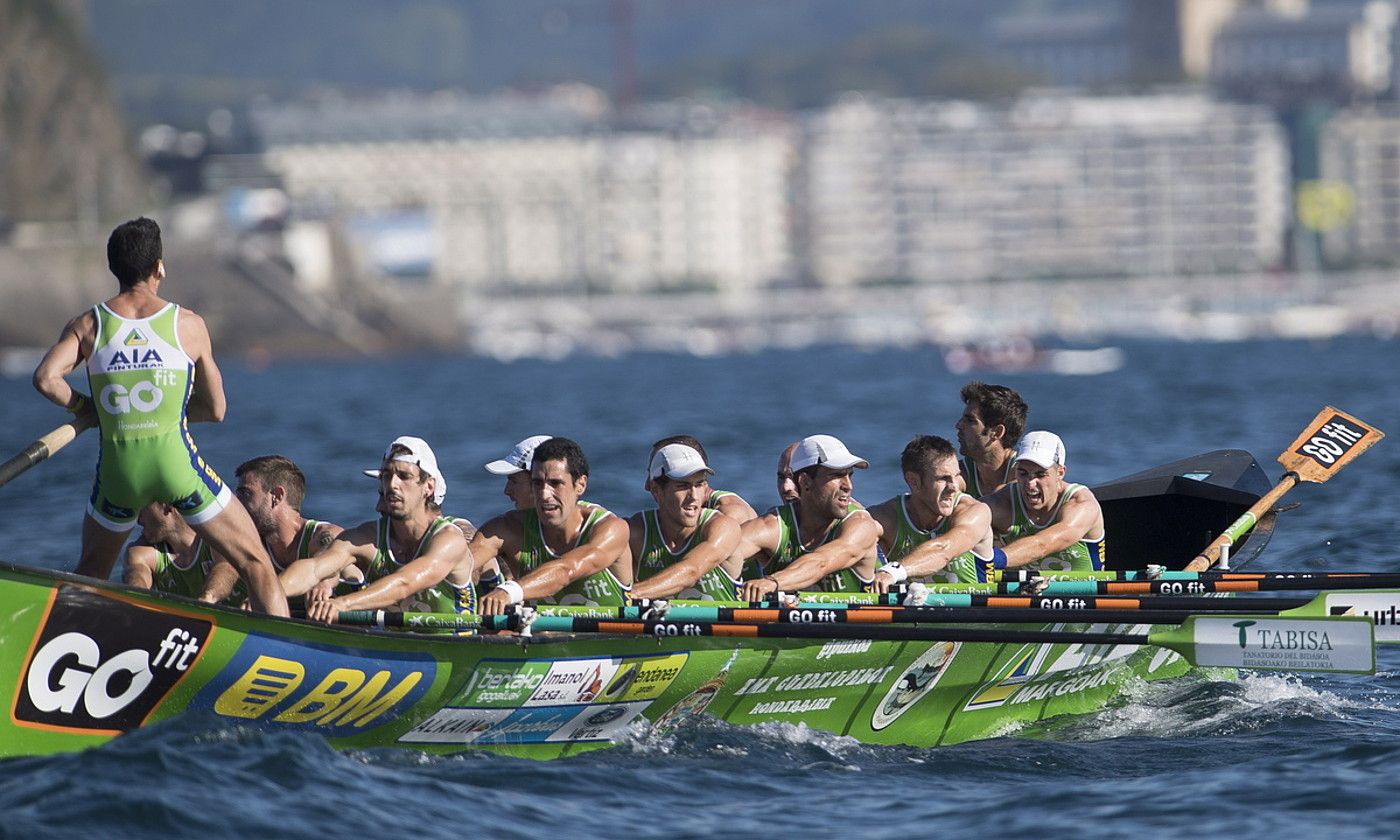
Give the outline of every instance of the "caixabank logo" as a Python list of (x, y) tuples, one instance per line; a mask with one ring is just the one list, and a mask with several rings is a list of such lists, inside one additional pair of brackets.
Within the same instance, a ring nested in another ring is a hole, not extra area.
[(213, 632), (213, 623), (192, 616), (149, 609), (78, 586), (60, 586), (32, 646), (17, 688), (12, 715), (17, 724), (49, 729), (115, 734), (139, 727), (164, 697), (190, 673)]

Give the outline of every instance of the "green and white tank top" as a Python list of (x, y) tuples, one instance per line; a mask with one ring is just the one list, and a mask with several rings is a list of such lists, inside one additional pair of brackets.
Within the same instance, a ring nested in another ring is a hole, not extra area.
[[(667, 546), (661, 531), (658, 510), (643, 511), (644, 533), (643, 544), (637, 566), (637, 580), (644, 581), (657, 574), (682, 559), (700, 539), (705, 526), (718, 512), (712, 509), (703, 509), (700, 515), (696, 530), (685, 544), (673, 552)], [(694, 584), (678, 593), (674, 598), (685, 599), (730, 601), (735, 600), (738, 587), (742, 582), (731, 579), (720, 565), (709, 570)]]
[[(799, 557), (830, 541), (851, 515), (864, 509), (854, 502), (850, 504), (842, 517), (830, 524), (815, 547), (809, 550), (802, 544), (797, 522), (797, 512), (793, 503), (789, 502), (776, 509), (779, 517), (780, 535), (777, 548), (759, 570), (759, 577), (787, 567)], [(831, 592), (854, 592), (867, 591), (872, 580), (862, 579), (852, 567), (828, 574), (817, 585), (818, 589)]]
[[(168, 543), (162, 542), (151, 546), (157, 553), (157, 561), (153, 576), (153, 587), (158, 591), (197, 599), (203, 592), (210, 573), (215, 563), (211, 547), (200, 538), (194, 544), (191, 558), (186, 565), (181, 565), (177, 556)], [(235, 584), (224, 604), (239, 605), (246, 599), (246, 586), (240, 578)]]
[[(1028, 564), (1024, 568), (1034, 571), (1102, 571), (1105, 558), (1105, 539), (1101, 537), (1097, 540), (1083, 539), (1059, 551)], [(1007, 546), (1019, 539), (1039, 532), (1058, 522), (1064, 502), (1085, 486), (1078, 484), (1069, 484), (1065, 488), (1048, 521), (1043, 525), (1038, 525), (1032, 521), (1024, 509), (1020, 492), (1012, 492), (1013, 524), (1004, 537)]]
[[(899, 497), (896, 531), (891, 547), (885, 554), (888, 561), (900, 561), (922, 543), (947, 533), (952, 524), (952, 517), (946, 517), (932, 529), (923, 530), (914, 525), (907, 508), (908, 493)], [(942, 569), (934, 574), (910, 579), (922, 583), (975, 583), (987, 581), (987, 571), (992, 567), (993, 557), (979, 557), (972, 549), (955, 557)], [(960, 493), (955, 500), (956, 505), (970, 494)]]
[[(965, 480), (967, 493), (976, 500), (994, 491), (998, 488), (981, 488), (977, 466), (970, 456), (959, 455), (960, 468)], [(1002, 479), (1002, 484), (1010, 483), (1013, 479), (1014, 473), (1015, 459), (1007, 460)]]
[(153, 438), (180, 432), (185, 428), (185, 410), (193, 382), (193, 363), (180, 344), (177, 329), (179, 307), (172, 303), (146, 319), (126, 319), (113, 312), (103, 303), (93, 307), (98, 329), (93, 352), (87, 361), (88, 379), (104, 439), (118, 442)]
[(719, 490), (712, 490), (711, 494), (706, 503), (705, 508), (718, 510), (720, 500), (726, 497), (738, 495), (731, 491)]
[[(610, 569), (606, 568), (571, 583), (550, 597), (539, 599), (539, 603), (565, 605), (616, 606), (625, 605), (630, 587), (621, 583)], [(523, 511), (522, 547), (517, 558), (521, 578), (545, 563), (557, 559), (558, 555), (549, 548), (543, 536), (537, 510), (531, 508)], [(599, 505), (579, 502), (584, 515), (584, 521), (573, 547), (586, 544), (593, 535), (598, 523), (613, 514)]]
[[(470, 582), (462, 586), (458, 586), (445, 579), (434, 586), (411, 595), (401, 601), (398, 605), (401, 610), (451, 613), (474, 613), (477, 607), (475, 588)], [(391, 573), (421, 555), (436, 534), (444, 527), (455, 527), (447, 517), (438, 516), (432, 523), (416, 548), (412, 557), (400, 562), (394, 555), (390, 543), (390, 518), (382, 515), (377, 525), (376, 551), (366, 576), (366, 582), (371, 583)], [(468, 635), (469, 630), (458, 635)]]

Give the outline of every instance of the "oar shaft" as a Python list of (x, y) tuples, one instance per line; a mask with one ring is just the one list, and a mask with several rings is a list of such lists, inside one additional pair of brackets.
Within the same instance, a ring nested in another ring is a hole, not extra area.
[[(618, 621), (599, 619), (540, 616), (533, 619), (532, 630), (538, 631), (605, 633), (654, 636), (658, 638), (681, 638), (698, 636), (838, 639), (845, 638), (897, 641), (948, 641), (1008, 643), (1055, 643), (1140, 645), (1149, 643), (1146, 634), (1043, 630), (1008, 630), (939, 626), (894, 626), (826, 624), (746, 624), (693, 621)], [(519, 617), (511, 616), (509, 624), (512, 630), (519, 627)]]
[(74, 440), (80, 433), (93, 425), (92, 419), (88, 414), (61, 425), (38, 439), (0, 466), (0, 486), (4, 485), (34, 466), (50, 457)]
[(1278, 484), (1263, 496), (1204, 549), (1185, 567), (1185, 571), (1203, 571), (1214, 565), (1220, 558), (1222, 549), (1226, 546), (1231, 546), (1253, 528), (1260, 518), (1268, 512), (1278, 500), (1298, 483), (1298, 476), (1291, 472), (1285, 474)]

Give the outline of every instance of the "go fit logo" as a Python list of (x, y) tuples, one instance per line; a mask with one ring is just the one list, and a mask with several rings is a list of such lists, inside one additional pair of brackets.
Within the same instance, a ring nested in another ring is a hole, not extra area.
[(61, 587), (37, 637), (16, 696), (13, 719), (20, 725), (113, 734), (139, 727), (164, 696), (190, 672), (211, 635), (213, 623), (188, 616), (159, 612), (72, 586)]
[(165, 392), (150, 381), (142, 381), (128, 389), (120, 384), (113, 383), (106, 386), (99, 392), (99, 400), (103, 408), (110, 414), (125, 414), (133, 410), (144, 413), (153, 411), (160, 406)]

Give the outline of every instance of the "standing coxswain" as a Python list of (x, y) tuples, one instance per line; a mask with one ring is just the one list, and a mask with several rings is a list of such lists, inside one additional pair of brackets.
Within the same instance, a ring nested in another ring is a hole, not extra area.
[[(107, 242), (108, 265), (121, 287), (118, 294), (71, 320), (35, 370), (33, 384), (47, 399), (79, 415), (94, 414), (100, 427), (100, 452), (97, 475), (84, 519), (78, 574), (108, 578), (140, 510), (153, 502), (171, 503), (217, 554), (231, 562), (248, 585), (253, 609), (277, 615), (288, 615), (285, 598), (250, 517), (210, 465), (201, 458), (186, 425), (190, 422), (221, 422), (227, 409), (222, 380), (203, 318), (159, 297), (166, 274), (160, 230), (153, 220), (141, 218), (118, 225)], [(85, 361), (92, 399), (72, 389), (64, 378)]]

